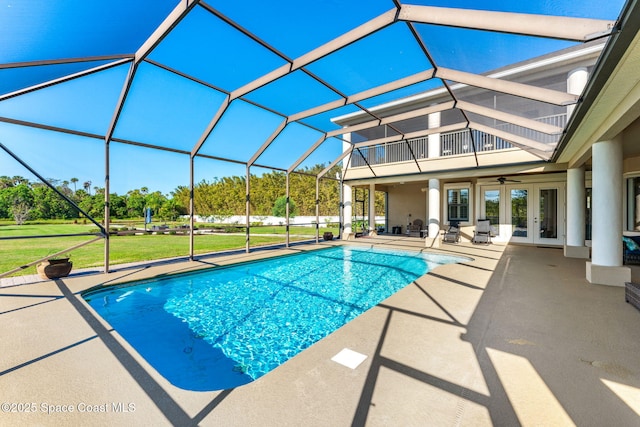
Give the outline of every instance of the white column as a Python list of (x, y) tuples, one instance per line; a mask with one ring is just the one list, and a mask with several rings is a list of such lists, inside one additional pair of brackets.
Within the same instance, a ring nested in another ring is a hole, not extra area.
[(343, 197), (344, 203), (343, 214), (344, 228), (342, 236), (344, 240), (348, 239), (353, 232), (352, 229), (353, 209), (352, 196), (352, 186), (345, 184), (343, 186)]
[(438, 239), (441, 225), (440, 216), (440, 202), (441, 198), (440, 191), (440, 179), (429, 179), (428, 198), (428, 233), (427, 246), (437, 246), (439, 241)]
[(592, 146), (593, 164), (592, 184), (593, 192), (593, 203), (592, 207), (593, 217), (592, 231), (593, 243), (593, 249), (592, 260), (594, 264), (605, 266), (622, 266), (622, 199), (623, 195), (622, 176), (622, 146), (618, 140), (599, 142)]
[[(440, 179), (430, 179), (429, 184), (427, 198), (427, 212), (428, 236), (426, 240), (426, 246), (433, 247), (439, 245), (440, 219)], [(428, 157), (432, 158), (441, 157), (440, 133), (428, 135)], [(428, 115), (428, 129), (439, 128), (441, 124), (441, 113), (437, 112)]]
[[(580, 67), (573, 70), (568, 73), (567, 84), (567, 92), (571, 94), (577, 95), (581, 95), (587, 83), (588, 79), (588, 72), (586, 67)], [(567, 123), (575, 108), (575, 104), (573, 105), (567, 105)]]
[(623, 158), (621, 137), (608, 141), (598, 142), (592, 146), (592, 188), (593, 194), (592, 213), (593, 217), (592, 226), (592, 261), (587, 263), (587, 280), (592, 283), (619, 286), (624, 286), (625, 282), (631, 280), (630, 268), (622, 266), (622, 244), (623, 210)]
[[(345, 240), (349, 239), (352, 233), (353, 206), (352, 197), (352, 186), (343, 183), (343, 203), (344, 201), (343, 215), (344, 227), (342, 235), (342, 239)], [(349, 142), (351, 138), (351, 133), (347, 133), (343, 135), (344, 140), (343, 143), (343, 152), (351, 149), (351, 145)], [(346, 164), (342, 171), (342, 177), (345, 178), (345, 171), (352, 165)]]
[[(436, 157), (440, 157), (441, 153), (440, 137), (440, 133), (428, 135), (428, 157), (431, 158)], [(440, 127), (441, 123), (441, 113), (439, 112), (428, 114), (428, 128), (431, 129)]]
[(375, 224), (375, 184), (370, 182), (369, 189), (369, 210), (368, 208), (369, 215), (368, 219), (369, 225), (369, 235), (377, 235), (377, 230)]
[(571, 168), (567, 170), (567, 232), (566, 243), (564, 249), (564, 255), (567, 257), (589, 259), (589, 248), (585, 245), (586, 205), (585, 176), (585, 168), (583, 166), (578, 168)]
[[(569, 169), (567, 173), (567, 239), (564, 249), (564, 255), (567, 257), (580, 258), (589, 258), (589, 249), (585, 244), (585, 197), (584, 168), (578, 169)], [(569, 71), (567, 78), (567, 92), (576, 95), (581, 95), (588, 81), (588, 72), (586, 67), (580, 67)], [(568, 123), (575, 109), (575, 104), (566, 106), (567, 112), (566, 122)]]

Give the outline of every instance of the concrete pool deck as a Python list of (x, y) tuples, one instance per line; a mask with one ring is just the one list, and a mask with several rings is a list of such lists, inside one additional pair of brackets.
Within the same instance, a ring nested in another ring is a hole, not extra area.
[[(624, 289), (589, 284), (585, 279), (585, 260), (564, 258), (561, 249), (510, 245), (443, 244), (439, 251), (473, 257), (474, 261), (438, 267), (278, 368), (250, 384), (227, 391), (195, 392), (178, 389), (167, 382), (84, 302), (79, 293), (98, 284), (133, 280), (168, 273), (289, 253), (318, 247), (313, 245), (208, 258), (204, 260), (123, 268), (109, 274), (81, 274), (58, 280), (0, 288), (0, 327), (2, 355), (0, 359), (1, 426), (54, 425), (129, 426), (133, 425), (320, 426), (593, 425), (633, 426), (640, 421), (640, 312), (624, 301)], [(358, 239), (355, 243), (421, 250), (423, 242), (418, 239), (384, 236)], [(330, 360), (345, 347), (368, 357), (354, 370)]]

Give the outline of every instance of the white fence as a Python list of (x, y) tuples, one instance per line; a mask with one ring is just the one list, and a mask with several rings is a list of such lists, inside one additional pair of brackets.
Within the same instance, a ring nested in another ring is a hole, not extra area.
[[(224, 217), (216, 216), (206, 216), (194, 215), (195, 222), (235, 225), (242, 226), (246, 224), (246, 216), (238, 215)], [(250, 216), (250, 223), (264, 225), (285, 225), (287, 220), (283, 217), (267, 216)], [(316, 216), (297, 216), (290, 219), (290, 225), (296, 226), (315, 227), (316, 220)], [(322, 228), (339, 223), (339, 216), (320, 216), (319, 228)], [(385, 224), (386, 217), (382, 216), (376, 216), (376, 224)], [(185, 222), (189, 221), (189, 216), (185, 215), (182, 217)], [(363, 219), (354, 217), (353, 221), (360, 221)]]
[[(206, 216), (194, 215), (195, 222), (223, 224), (236, 225), (242, 226), (246, 224), (246, 216), (239, 215), (229, 216)], [(267, 216), (250, 216), (250, 224), (273, 225), (285, 225), (287, 220), (283, 217)], [(290, 225), (314, 227), (316, 222), (316, 216), (297, 216), (289, 219)], [(325, 227), (329, 224), (336, 224), (340, 221), (338, 216), (320, 216), (319, 227)], [(189, 216), (183, 216), (184, 221), (188, 221)]]

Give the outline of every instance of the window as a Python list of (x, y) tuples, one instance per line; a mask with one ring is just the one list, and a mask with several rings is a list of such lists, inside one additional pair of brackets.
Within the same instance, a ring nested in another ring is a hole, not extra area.
[(485, 214), (485, 218), (490, 220), (490, 224), (493, 226), (499, 225), (500, 213), (500, 190), (494, 189), (489, 190), (485, 190), (484, 192)]
[(448, 221), (453, 221), (469, 222), (469, 188), (459, 188), (457, 189), (451, 189), (447, 190), (447, 197)]
[(635, 177), (627, 179), (627, 231), (640, 231), (640, 177)]
[(591, 204), (592, 198), (592, 188), (588, 187), (586, 190), (586, 209), (585, 240), (592, 240), (592, 211), (591, 207), (592, 203)]

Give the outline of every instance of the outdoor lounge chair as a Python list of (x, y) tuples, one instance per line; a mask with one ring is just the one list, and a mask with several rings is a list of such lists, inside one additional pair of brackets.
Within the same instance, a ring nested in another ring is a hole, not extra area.
[(415, 219), (411, 225), (410, 223), (407, 227), (407, 234), (412, 237), (422, 237), (421, 233), (423, 230), (423, 221), (420, 219)]
[(442, 241), (450, 243), (458, 243), (460, 239), (460, 234), (459, 221), (450, 221), (448, 229), (445, 232)]
[(490, 220), (486, 219), (478, 219), (477, 222), (476, 227), (472, 241), (474, 243), (491, 243), (491, 229)]

